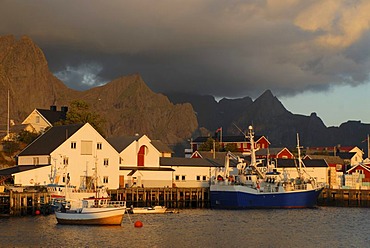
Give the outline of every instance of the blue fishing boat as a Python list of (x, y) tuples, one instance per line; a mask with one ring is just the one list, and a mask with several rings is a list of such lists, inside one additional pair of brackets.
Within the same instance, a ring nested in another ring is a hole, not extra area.
[[(287, 175), (283, 175), (275, 169), (271, 169), (271, 166), (262, 167), (256, 162), (253, 127), (249, 126), (248, 136), (250, 140), (251, 148), (250, 156), (252, 160), (248, 166), (244, 159), (229, 152), (226, 156), (223, 175), (219, 175), (211, 184), (210, 189), (210, 193), (211, 207), (215, 209), (232, 209), (255, 208), (311, 208), (316, 206), (317, 199), (323, 189), (324, 185), (318, 183), (311, 177), (306, 177), (303, 175), (302, 162), (300, 155), (299, 138), (297, 133), (298, 160), (299, 166), (297, 166), (298, 174), (298, 178), (287, 178)], [(238, 175), (235, 176), (229, 175), (229, 160), (234, 158), (237, 162)]]

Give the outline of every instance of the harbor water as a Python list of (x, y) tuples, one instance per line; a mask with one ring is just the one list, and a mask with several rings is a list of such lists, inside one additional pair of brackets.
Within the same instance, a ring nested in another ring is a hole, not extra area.
[[(362, 208), (318, 207), (314, 209), (264, 210), (222, 210), (200, 209), (185, 209), (175, 213), (152, 215), (125, 215), (121, 226), (78, 226), (58, 225), (54, 215), (0, 218), (0, 247), (332, 247), (369, 247), (370, 241), (370, 208)], [(144, 227), (138, 228), (134, 227), (135, 221), (141, 221)]]

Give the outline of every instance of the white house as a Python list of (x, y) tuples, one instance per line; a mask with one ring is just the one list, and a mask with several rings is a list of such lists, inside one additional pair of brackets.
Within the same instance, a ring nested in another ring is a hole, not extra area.
[[(317, 182), (329, 184), (328, 174), (329, 172), (329, 166), (324, 159), (303, 159), (304, 166), (301, 166), (301, 170), (305, 172), (305, 177), (310, 177), (315, 178)], [(275, 159), (275, 163), (277, 171), (283, 174), (286, 173), (288, 174), (288, 178), (293, 178), (298, 177), (298, 172), (297, 168), (299, 168), (299, 164), (298, 160), (294, 159)]]
[(56, 126), (49, 129), (27, 147), (18, 155), (17, 164), (18, 167), (33, 165), (36, 169), (29, 171), (25, 171), (13, 174), (15, 184), (28, 185), (64, 184), (68, 180), (69, 184), (81, 189), (93, 187), (93, 179), (96, 171), (98, 175), (101, 184), (109, 188), (118, 188), (119, 178), (119, 156), (117, 152), (89, 123), (60, 126)]
[(158, 140), (151, 140), (145, 135), (140, 136), (120, 137), (113, 137), (107, 139), (119, 154), (119, 163), (120, 167), (119, 178), (119, 188), (130, 187), (172, 187), (172, 183), (173, 169), (169, 168), (162, 168), (160, 165), (160, 158), (165, 157), (171, 157), (172, 152), (170, 148)]

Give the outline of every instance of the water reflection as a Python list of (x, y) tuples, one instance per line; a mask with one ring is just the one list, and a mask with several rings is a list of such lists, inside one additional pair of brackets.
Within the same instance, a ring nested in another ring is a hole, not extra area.
[[(315, 209), (277, 210), (252, 210), (234, 211), (201, 209), (183, 210), (178, 214), (150, 215), (133, 215), (125, 216), (122, 226), (71, 226), (57, 225), (54, 215), (44, 216), (13, 218), (0, 219), (1, 230), (0, 235), (0, 247), (122, 247), (132, 246), (137, 247), (244, 247), (252, 246), (263, 247), (367, 247), (370, 241), (370, 220), (369, 209), (363, 208), (339, 208), (322, 207)], [(143, 221), (144, 227), (135, 229), (133, 223), (137, 220)]]

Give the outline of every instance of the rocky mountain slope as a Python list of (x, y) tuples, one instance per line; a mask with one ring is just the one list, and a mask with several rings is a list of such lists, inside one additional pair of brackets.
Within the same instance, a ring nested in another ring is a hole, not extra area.
[(192, 106), (188, 103), (180, 104), (173, 104), (164, 95), (155, 93), (149, 89), (138, 74), (119, 78), (103, 86), (80, 92), (68, 88), (50, 72), (44, 54), (31, 39), (25, 36), (18, 40), (13, 36), (2, 36), (0, 40), (0, 107), (1, 123), (6, 123), (7, 109), (7, 94), (10, 90), (10, 116), (18, 125), (34, 108), (42, 108), (49, 109), (50, 105), (67, 106), (72, 101), (78, 99), (86, 101), (94, 111), (98, 112), (106, 121), (105, 126), (105, 136), (122, 135), (146, 134), (152, 139), (160, 139), (169, 144), (178, 143), (190, 137), (198, 125)]
[(223, 99), (218, 102), (211, 96), (196, 96), (187, 94), (169, 93), (167, 95), (171, 101), (175, 103), (190, 102), (198, 114), (198, 121), (200, 126), (212, 133), (218, 128), (222, 126), (224, 135), (242, 135), (239, 129), (246, 130), (249, 125), (253, 125), (257, 135), (265, 135), (271, 143), (271, 147), (280, 147), (284, 146), (292, 148), (296, 146), (296, 134), (299, 133), (301, 144), (306, 147), (319, 146), (352, 146), (356, 145), (367, 151), (366, 142), (362, 142), (370, 132), (370, 125), (361, 123), (360, 121), (349, 121), (340, 125), (339, 127), (326, 127), (320, 118), (314, 113), (308, 116), (294, 114), (287, 110), (278, 99), (274, 96), (270, 90), (267, 90), (259, 97), (254, 101), (248, 97), (240, 99)]

